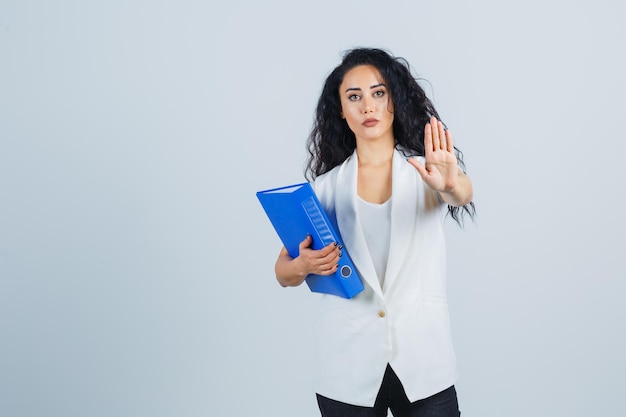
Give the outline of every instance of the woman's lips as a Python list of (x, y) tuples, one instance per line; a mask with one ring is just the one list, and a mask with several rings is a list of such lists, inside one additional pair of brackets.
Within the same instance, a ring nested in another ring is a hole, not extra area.
[(366, 127), (372, 127), (376, 125), (379, 121), (376, 119), (366, 119), (362, 124)]

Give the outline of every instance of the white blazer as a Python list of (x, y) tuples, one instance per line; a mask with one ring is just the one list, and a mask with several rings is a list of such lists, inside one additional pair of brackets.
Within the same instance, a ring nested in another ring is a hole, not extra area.
[(380, 286), (360, 223), (357, 208), (357, 176), (358, 164), (356, 152), (341, 165), (315, 179), (313, 186), (330, 219), (338, 228), (345, 246), (364, 284), (365, 290), (350, 300), (331, 295), (317, 294), (320, 300), (317, 318), (316, 379), (315, 392), (332, 399), (359, 406), (373, 406), (388, 362), (399, 377), (411, 402), (430, 396), (453, 385), (457, 377), (456, 361), (452, 343), (447, 302), (445, 245), (443, 228), (446, 206), (437, 193), (424, 184), (418, 172), (406, 160), (402, 152), (396, 149), (392, 161), (391, 237), (388, 262), (383, 287)]

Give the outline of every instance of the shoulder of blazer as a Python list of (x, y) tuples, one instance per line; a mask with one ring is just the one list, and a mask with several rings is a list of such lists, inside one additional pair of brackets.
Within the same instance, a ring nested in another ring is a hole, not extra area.
[(352, 157), (352, 155), (345, 159), (341, 164), (339, 164), (329, 171), (316, 177), (311, 183), (311, 185), (316, 193), (321, 193), (326, 191), (328, 187), (332, 186), (333, 188), (336, 183), (337, 176), (342, 167), (348, 163)]

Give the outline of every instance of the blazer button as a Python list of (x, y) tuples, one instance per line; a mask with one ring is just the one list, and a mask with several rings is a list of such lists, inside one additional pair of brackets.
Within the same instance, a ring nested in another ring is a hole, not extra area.
[(383, 310), (379, 310), (378, 314), (381, 318), (385, 317), (385, 312)]

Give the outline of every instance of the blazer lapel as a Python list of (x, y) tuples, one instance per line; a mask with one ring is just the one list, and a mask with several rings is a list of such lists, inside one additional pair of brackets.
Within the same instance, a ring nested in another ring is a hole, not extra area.
[(411, 239), (415, 227), (419, 188), (422, 182), (417, 180), (419, 176), (414, 169), (396, 148), (392, 164), (392, 189), (391, 226), (389, 256), (385, 275), (384, 288), (389, 287), (400, 272), (401, 268), (411, 244)]
[(337, 221), (339, 228), (342, 232), (342, 238), (350, 256), (354, 264), (358, 270), (363, 280), (382, 298), (383, 296), (382, 291), (358, 216), (357, 203), (357, 187), (358, 163), (356, 150), (351, 157), (346, 160), (339, 170), (337, 180), (335, 191), (335, 208)]

